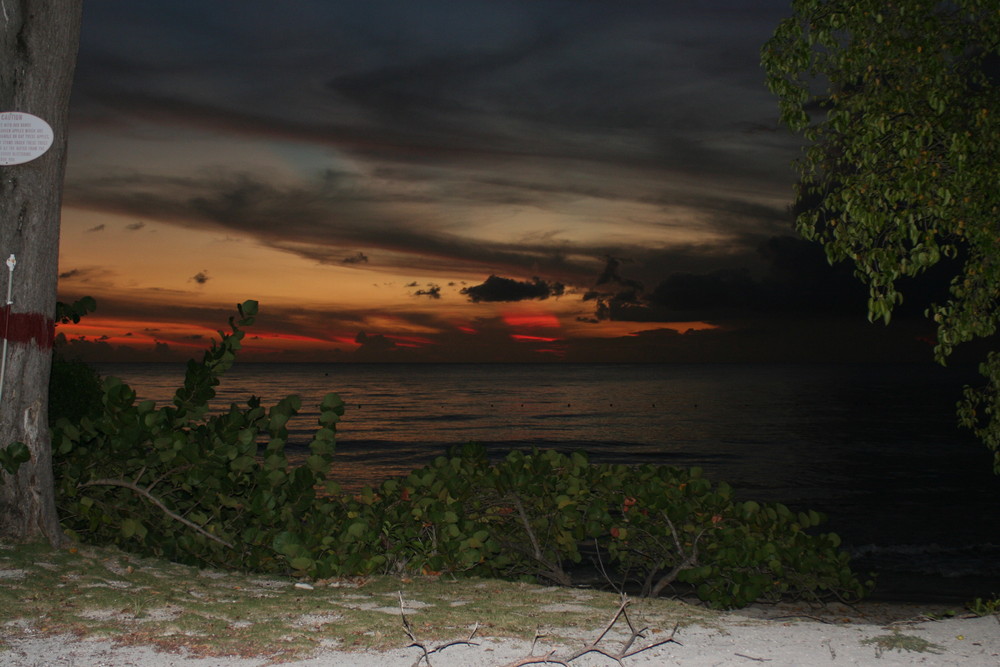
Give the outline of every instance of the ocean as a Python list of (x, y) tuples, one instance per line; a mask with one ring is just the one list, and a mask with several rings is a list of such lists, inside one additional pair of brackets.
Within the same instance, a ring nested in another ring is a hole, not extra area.
[[(816, 509), (829, 517), (820, 530), (838, 532), (860, 572), (878, 571), (883, 598), (963, 599), (1000, 593), (1000, 478), (992, 473), (992, 454), (968, 432), (957, 428), (954, 408), (964, 382), (977, 381), (973, 368), (943, 368), (933, 365), (581, 364), (505, 365), (423, 364), (238, 364), (225, 375), (214, 405), (221, 407), (258, 395), (266, 406), (291, 393), (303, 397), (302, 412), (290, 424), (290, 449), (306, 447), (316, 423), (318, 402), (326, 392), (338, 392), (347, 405), (339, 427), (333, 476), (347, 488), (358, 488), (423, 466), (455, 445), (475, 440), (498, 459), (510, 450), (536, 447), (587, 451), (592, 461), (700, 466), (712, 480), (730, 482), (741, 499), (782, 502), (793, 509)], [(123, 378), (144, 398), (166, 404), (183, 378), (184, 366), (164, 364), (97, 364), (99, 373)]]

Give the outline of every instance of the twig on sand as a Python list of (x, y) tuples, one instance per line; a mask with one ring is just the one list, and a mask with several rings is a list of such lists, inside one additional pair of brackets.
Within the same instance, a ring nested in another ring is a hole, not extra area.
[(455, 640), (429, 649), (426, 643), (418, 640), (406, 615), (404, 609), (404, 603), (402, 591), (398, 592), (401, 617), (404, 629), (411, 642), (406, 648), (414, 647), (418, 648), (423, 652), (414, 663), (412, 667), (419, 667), (422, 661), (429, 667), (433, 667), (429, 655), (440, 652), (449, 647), (457, 645), (472, 645), (477, 647), (478, 643), (472, 641), (479, 628), (479, 623), (477, 622), (471, 631), (467, 639), (463, 640)]
[[(648, 628), (636, 629), (628, 615), (627, 608), (630, 603), (627, 597), (623, 596), (621, 603), (610, 621), (596, 639), (574, 652), (566, 655), (556, 655), (555, 649), (544, 655), (534, 655), (534, 647), (538, 637), (537, 633), (532, 645), (532, 655), (507, 663), (502, 667), (523, 667), (527, 665), (541, 665), (545, 664), (558, 665), (565, 667), (572, 667), (570, 663), (583, 656), (592, 653), (600, 654), (622, 665), (624, 659), (665, 644), (672, 643), (681, 644), (674, 638), (679, 624), (676, 622), (669, 637), (654, 643), (639, 648), (633, 649), (633, 645), (637, 639), (644, 638)], [(600, 646), (601, 642), (621, 618), (625, 620), (631, 634), (618, 651), (613, 652)]]

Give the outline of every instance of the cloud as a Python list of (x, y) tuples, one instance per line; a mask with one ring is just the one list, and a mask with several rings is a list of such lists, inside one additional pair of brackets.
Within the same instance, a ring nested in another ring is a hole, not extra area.
[(174, 350), (168, 343), (156, 342), (150, 347), (136, 347), (124, 345), (112, 345), (101, 337), (94, 340), (89, 340), (83, 337), (68, 338), (63, 332), (57, 332), (55, 342), (56, 348), (63, 357), (69, 359), (77, 359), (88, 362), (114, 361), (119, 362), (182, 362), (191, 356), (187, 351)]
[(106, 225), (102, 223), (102, 224), (97, 225), (86, 230), (86, 232), (91, 233), (97, 232), (104, 231), (106, 227)]
[[(172, 137), (201, 136), (207, 129), (224, 141), (297, 146), (303, 155), (321, 152), (337, 165), (328, 179), (297, 185), (257, 176), (226, 175), (214, 153), (192, 161), (208, 171), (187, 180), (137, 165), (132, 173), (102, 187), (107, 167), (82, 162), (72, 165), (66, 196), (78, 203), (191, 226), (216, 225), (245, 232), (288, 251), (325, 263), (343, 263), (343, 246), (387, 249), (399, 268), (433, 261), (432, 268), (551, 275), (564, 281), (591, 276), (594, 268), (577, 257), (599, 257), (612, 250), (641, 250), (643, 242), (575, 242), (559, 249), (551, 242), (481, 242), (472, 222), (484, 207), (537, 207), (546, 214), (587, 199), (662, 210), (663, 244), (670, 243), (680, 208), (687, 224), (720, 235), (781, 224), (781, 210), (772, 203), (787, 196), (787, 185), (773, 175), (787, 161), (786, 146), (748, 144), (747, 124), (765, 125), (776, 113), (753, 55), (787, 9), (778, 4), (716, 10), (645, 3), (611, 8), (602, 3), (582, 3), (570, 13), (554, 2), (470, 2), (457, 11), (451, 3), (423, 2), (419, 11), (374, 4), (347, 12), (340, 3), (318, 3), (289, 17), (263, 2), (250, 2), (247, 21), (227, 22), (210, 3), (191, 9), (193, 21), (210, 28), (212, 39), (188, 35), (184, 58), (164, 58), (169, 30), (190, 30), (165, 8), (92, 11), (85, 27), (74, 95), (74, 117), (83, 130), (165, 126)], [(125, 24), (146, 48), (127, 50), (111, 38)], [(454, 233), (454, 220), (464, 220), (472, 232)], [(689, 39), (709, 25), (712, 39)], [(268, 85), (247, 85), (249, 71)], [(289, 47), (289, 33), (309, 52)], [(251, 38), (256, 46), (251, 53), (241, 47)], [(739, 177), (734, 187), (718, 175)]]
[(441, 299), (441, 287), (437, 285), (431, 284), (427, 286), (427, 289), (421, 289), (414, 292), (414, 296), (427, 296), (433, 299)]
[(386, 353), (390, 353), (396, 349), (396, 345), (392, 340), (381, 334), (370, 334), (360, 331), (355, 338), (355, 342), (359, 345), (353, 356), (361, 358), (370, 357), (382, 358)]
[(546, 282), (535, 276), (531, 281), (522, 281), (491, 275), (485, 282), (479, 285), (463, 288), (460, 293), (467, 296), (471, 302), (513, 302), (534, 299), (544, 300), (552, 296), (561, 296), (565, 290), (565, 286), (557, 282)]
[(207, 269), (198, 272), (190, 279), (200, 285), (204, 285), (206, 283), (210, 280)]
[(126, 225), (126, 230), (131, 231), (136, 231), (140, 230), (145, 227), (145, 222), (140, 221)]
[(343, 258), (341, 261), (342, 264), (349, 264), (368, 263), (369, 259), (365, 254), (359, 251), (354, 255)]
[(605, 268), (595, 282), (595, 286), (610, 285), (619, 285), (625, 288), (641, 292), (644, 288), (642, 283), (636, 280), (622, 277), (619, 270), (621, 265), (624, 260), (608, 255), (605, 258), (606, 261)]
[(595, 281), (595, 287), (584, 295), (584, 299), (595, 301), (594, 317), (584, 317), (580, 321), (597, 322), (606, 320), (642, 322), (702, 321), (721, 322), (779, 316), (863, 316), (865, 289), (845, 263), (830, 267), (821, 246), (789, 236), (776, 236), (761, 242), (757, 248), (756, 274), (750, 267), (750, 258), (745, 257), (742, 265), (712, 270), (697, 271), (675, 271), (659, 278), (651, 290), (644, 288), (642, 283), (623, 275), (622, 260), (608, 256), (605, 268)]
[[(602, 245), (591, 246), (579, 244), (572, 246), (572, 259), (567, 259), (567, 250), (544, 239), (484, 242), (473, 235), (455, 232), (423, 212), (426, 203), (407, 194), (394, 201), (392, 196), (367, 191), (346, 174), (318, 173), (316, 179), (298, 184), (275, 183), (255, 174), (229, 174), (219, 170), (194, 177), (167, 177), (151, 175), (119, 174), (80, 178), (66, 185), (65, 199), (67, 204), (81, 208), (141, 216), (191, 228), (213, 227), (246, 234), (268, 246), (325, 264), (343, 265), (343, 246), (374, 248), (384, 251), (378, 264), (384, 269), (482, 273), (485, 265), (495, 270), (544, 271), (564, 279), (587, 278), (593, 273), (592, 261), (580, 258), (599, 256), (608, 250)], [(396, 210), (396, 204), (420, 204), (404, 214)]]
[[(787, 10), (787, 2), (705, 4), (573, 2), (574, 12), (547, 0), (427, 2), (306, 3), (290, 14), (263, 0), (248, 0), (239, 22), (214, 3), (188, 3), (180, 15), (163, 3), (95, 4), (85, 23), (71, 115), (76, 150), (67, 173), (66, 204), (199, 230), (216, 230), (328, 266), (366, 265), (364, 281), (379, 284), (390, 272), (398, 295), (399, 276), (422, 276), (407, 287), (413, 297), (441, 298), (441, 285), (466, 286), (456, 278), (489, 275), (488, 280), (461, 291), (471, 302), (507, 302), (581, 293), (580, 320), (658, 322), (706, 318), (741, 326), (785, 313), (846, 313), (858, 286), (796, 246), (768, 241), (787, 232), (794, 139), (774, 129), (775, 102), (763, 85), (756, 52)], [(370, 309), (307, 311), (281, 305), (272, 329), (360, 345), (368, 354), (429, 355), (429, 350), (405, 349), (396, 329), (383, 328), (375, 302)], [(476, 339), (480, 355), (501, 354), (504, 332), (450, 337), (449, 323), (430, 304), (410, 300), (415, 312), (398, 313), (400, 330), (414, 329), (451, 351)], [(622, 359), (641, 348), (702, 345), (705, 339), (667, 333), (622, 337)], [(122, 317), (164, 316), (132, 292)], [(214, 328), (229, 312), (187, 310), (185, 317)], [(75, 269), (65, 274), (75, 287), (84, 277)], [(207, 270), (190, 279), (204, 286)], [(118, 40), (124, 26), (133, 41)]]
[(58, 274), (59, 281), (64, 281), (76, 284), (81, 284), (104, 287), (110, 285), (116, 277), (116, 272), (103, 267), (92, 266), (90, 267), (77, 267), (63, 271)]

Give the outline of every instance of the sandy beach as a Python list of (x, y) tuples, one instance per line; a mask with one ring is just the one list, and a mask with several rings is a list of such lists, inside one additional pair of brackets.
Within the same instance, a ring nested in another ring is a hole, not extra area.
[[(885, 623), (859, 616), (838, 617), (829, 610), (816, 617), (774, 617), (784, 610), (771, 607), (765, 615), (759, 607), (749, 611), (720, 615), (721, 625), (704, 626), (699, 624), (677, 630), (673, 641), (621, 660), (623, 665), (681, 665), (695, 667), (766, 664), (770, 667), (813, 665), (943, 665), (994, 666), (1000, 663), (1000, 623), (997, 616), (928, 620), (917, 617)], [(250, 657), (221, 656), (199, 657), (190, 651), (164, 652), (152, 646), (125, 645), (106, 639), (78, 639), (67, 635), (40, 637), (26, 635), (7, 639), (7, 650), (0, 654), (3, 664), (13, 667), (56, 665), (119, 667), (139, 665), (154, 667), (262, 667), (281, 663), (310, 667), (340, 665), (362, 667), (387, 667), (429, 664), (438, 667), (462, 667), (540, 664), (545, 656), (564, 660), (584, 648), (601, 630), (597, 628), (577, 628), (579, 641), (554, 644), (541, 640), (533, 648), (530, 641), (484, 637), (474, 639), (474, 644), (449, 646), (429, 655), (429, 662), (421, 658), (423, 651), (416, 646), (385, 651), (346, 651), (322, 646), (310, 657), (286, 662), (279, 654)], [(614, 658), (594, 652), (568, 663), (580, 667), (616, 664)], [(616, 631), (600, 645), (612, 655), (618, 652), (626, 636)], [(637, 641), (632, 650), (665, 638), (669, 634), (661, 630)], [(425, 646), (430, 651), (448, 642), (430, 642)], [(525, 662), (532, 655), (538, 662)]]
[(378, 576), (314, 581), (198, 568), (130, 554), (113, 548), (88, 547), (54, 550), (45, 545), (0, 545), (0, 664), (11, 667), (69, 666), (74, 667), (261, 667), (272, 665), (387, 667), (418, 665), (453, 667), (564, 664), (579, 667), (607, 665), (769, 665), (1000, 665), (1000, 615), (974, 616), (963, 604), (865, 601), (856, 604), (788, 602), (761, 604), (726, 612), (708, 610), (694, 599), (624, 598), (616, 592), (489, 579), (434, 576)]

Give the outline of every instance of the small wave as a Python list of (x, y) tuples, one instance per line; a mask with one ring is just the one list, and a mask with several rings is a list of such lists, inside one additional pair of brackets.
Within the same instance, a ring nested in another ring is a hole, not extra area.
[(409, 421), (432, 422), (456, 422), (475, 421), (481, 419), (479, 415), (457, 414), (446, 414), (436, 415), (431, 414), (427, 415), (417, 415), (406, 417)]
[(543, 413), (525, 416), (527, 419), (539, 421), (554, 420), (564, 420), (569, 421), (592, 418), (595, 413), (574, 413), (556, 412), (554, 413)]

